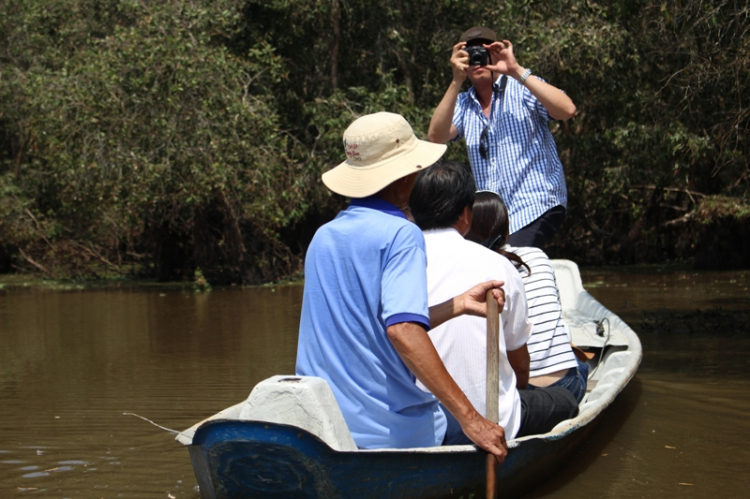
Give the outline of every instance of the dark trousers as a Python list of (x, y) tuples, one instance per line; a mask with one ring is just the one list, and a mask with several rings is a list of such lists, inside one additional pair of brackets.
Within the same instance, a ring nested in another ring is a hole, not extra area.
[[(556, 425), (562, 421), (576, 417), (578, 413), (578, 405), (576, 399), (567, 389), (559, 387), (543, 387), (532, 390), (518, 390), (521, 398), (521, 425), (517, 434), (514, 438), (535, 434), (542, 434), (548, 432)], [(473, 444), (463, 432), (458, 422), (446, 408), (440, 404), (447, 417), (447, 430), (442, 445), (464, 445)]]
[(536, 247), (544, 250), (544, 248), (552, 239), (564, 220), (566, 215), (566, 209), (559, 205), (545, 212), (545, 213), (533, 222), (515, 232), (509, 236), (508, 242), (511, 246), (520, 247)]
[(578, 404), (576, 399), (570, 391), (562, 387), (549, 386), (530, 390), (520, 390), (522, 423), (516, 438), (530, 435), (547, 433), (555, 426), (562, 421), (576, 417), (578, 413)]

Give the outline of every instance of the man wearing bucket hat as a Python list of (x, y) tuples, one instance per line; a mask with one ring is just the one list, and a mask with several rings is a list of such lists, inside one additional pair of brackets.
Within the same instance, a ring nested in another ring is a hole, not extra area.
[[(428, 139), (439, 144), (464, 138), (477, 189), (495, 191), (506, 201), (511, 222), (509, 243), (515, 246), (532, 246), (543, 248), (552, 238), (564, 219), (567, 206), (567, 191), (563, 168), (548, 124), (549, 120), (567, 120), (575, 114), (576, 106), (564, 92), (533, 75), (531, 70), (520, 65), (515, 58), (511, 41), (499, 41), (494, 31), (478, 26), (469, 29), (461, 35), (459, 43), (454, 45), (451, 58), (452, 80), (443, 98), (433, 113), (428, 134)], [(462, 84), (468, 78), (473, 85), (468, 91), (461, 93)]]
[[(406, 207), (417, 173), (435, 163), (445, 151), (446, 146), (419, 140), (403, 117), (390, 113), (376, 113), (361, 117), (352, 123), (343, 135), (347, 160), (321, 176), (325, 185), (334, 192), (351, 198), (350, 205), (317, 231), (307, 251), (305, 263), (305, 281), (296, 366), (297, 374), (322, 377), (330, 385), (356, 443), (361, 448), (400, 448), (433, 446), (451, 442), (445, 440), (448, 424), (457, 424), (474, 443), (503, 460), (507, 452), (503, 428), (483, 418), (475, 409), (446, 370), (426, 332), (429, 328), (463, 314), (486, 315), (485, 293), (492, 288), (501, 307), (504, 302), (500, 281), (490, 281), (472, 288), (461, 295), (430, 308), (427, 304), (425, 247), (422, 234), (418, 227), (407, 220), (401, 209)], [(435, 395), (417, 388), (415, 376)], [(445, 410), (453, 414), (457, 422), (447, 420)]]

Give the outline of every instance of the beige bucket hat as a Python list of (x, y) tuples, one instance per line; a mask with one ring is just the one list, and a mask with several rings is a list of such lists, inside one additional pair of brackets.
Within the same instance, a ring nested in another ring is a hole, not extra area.
[(322, 175), (323, 182), (330, 190), (341, 195), (352, 198), (363, 198), (378, 192), (396, 180), (434, 164), (446, 152), (447, 146), (417, 139), (410, 124), (401, 115), (385, 112), (381, 112), (361, 117), (354, 121), (344, 133), (343, 140), (347, 160)]

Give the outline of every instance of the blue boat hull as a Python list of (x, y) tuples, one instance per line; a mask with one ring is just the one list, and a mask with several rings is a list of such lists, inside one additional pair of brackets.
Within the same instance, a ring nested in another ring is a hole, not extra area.
[[(203, 499), (296, 498), (436, 498), (485, 496), (485, 453), (471, 450), (456, 452), (441, 451), (435, 452), (390, 450), (379, 452), (337, 452), (316, 437), (296, 427), (262, 422), (215, 420), (202, 425), (196, 433), (189, 449)], [(600, 418), (602, 414), (586, 425), (554, 438), (536, 438), (518, 442), (518, 446), (510, 449), (505, 463), (498, 468), (498, 497), (514, 497), (549, 478), (579, 445)]]

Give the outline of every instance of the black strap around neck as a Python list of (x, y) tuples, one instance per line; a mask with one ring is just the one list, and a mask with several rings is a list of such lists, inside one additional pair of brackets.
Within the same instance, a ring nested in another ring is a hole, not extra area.
[[(499, 86), (498, 92), (503, 92), (505, 89), (507, 85), (507, 81), (508, 79), (507, 75), (503, 75), (501, 78), (501, 82)], [(494, 83), (493, 86), (494, 88)]]

